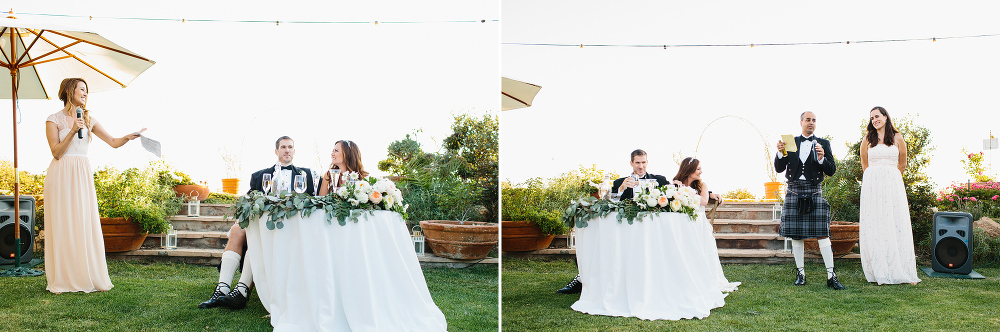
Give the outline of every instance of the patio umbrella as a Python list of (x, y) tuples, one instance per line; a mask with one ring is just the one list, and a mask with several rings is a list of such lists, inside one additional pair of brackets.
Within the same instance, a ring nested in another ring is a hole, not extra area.
[[(128, 50), (88, 30), (62, 27), (51, 24), (16, 18), (11, 14), (5, 18), (0, 18), (0, 66), (7, 68), (11, 76), (10, 81), (0, 80), (0, 98), (12, 100), (13, 109), (14, 179), (15, 216), (20, 216), (17, 146), (17, 99), (50, 99), (58, 96), (59, 83), (65, 78), (80, 77), (87, 81), (89, 93), (125, 87), (140, 74), (155, 63)], [(21, 267), (20, 227), (15, 226), (15, 268), (0, 272), (0, 276), (27, 276), (42, 275), (41, 271)]]
[(530, 107), (535, 96), (541, 88), (540, 86), (511, 79), (502, 76), (502, 111)]

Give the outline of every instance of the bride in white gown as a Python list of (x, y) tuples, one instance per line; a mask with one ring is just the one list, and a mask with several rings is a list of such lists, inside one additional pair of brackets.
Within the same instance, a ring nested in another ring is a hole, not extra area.
[(870, 113), (870, 122), (867, 127), (868, 133), (862, 143), (860, 154), (864, 171), (860, 201), (860, 249), (863, 271), (868, 282), (875, 282), (879, 284), (895, 284), (908, 283), (915, 284), (921, 280), (917, 277), (915, 257), (909, 209), (902, 174), (905, 170), (907, 159), (906, 144), (901, 134), (893, 127), (886, 110), (881, 107), (874, 107)]
[[(713, 226), (707, 219), (705, 215), (705, 207), (710, 199), (707, 185), (702, 181), (701, 176), (702, 172), (699, 159), (688, 157), (683, 160), (678, 171), (674, 178), (674, 184), (691, 187), (698, 191), (701, 196), (701, 200), (698, 212), (698, 222), (703, 225), (702, 232), (698, 236), (702, 238), (703, 247), (706, 252), (707, 257), (711, 260), (710, 264), (714, 266), (713, 273), (719, 287), (720, 291), (727, 293), (737, 290), (741, 282), (729, 282), (724, 274), (718, 252), (716, 241), (713, 234), (714, 230)], [(721, 201), (721, 197), (713, 193), (713, 198)]]

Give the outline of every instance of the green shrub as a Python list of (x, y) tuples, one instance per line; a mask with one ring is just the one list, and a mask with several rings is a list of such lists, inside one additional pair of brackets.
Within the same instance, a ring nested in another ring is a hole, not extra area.
[(210, 193), (208, 198), (201, 203), (204, 204), (235, 204), (238, 200), (238, 195), (231, 194), (225, 193), (216, 193), (212, 192), (214, 193)]
[(101, 218), (128, 218), (140, 225), (143, 231), (150, 234), (164, 233), (170, 224), (165, 218), (175, 213), (183, 206), (181, 199), (177, 197), (171, 187), (162, 182), (160, 175), (167, 167), (164, 163), (153, 161), (145, 169), (131, 168), (121, 171), (107, 166), (97, 169), (94, 173), (94, 180), (100, 214)]
[(1000, 218), (1000, 182), (988, 182), (983, 184), (975, 183), (958, 184), (954, 183), (938, 193), (937, 202), (937, 206), (940, 211), (964, 211), (969, 212), (969, 208), (983, 215), (992, 218)]
[(726, 199), (743, 199), (752, 200), (757, 198), (746, 188), (740, 188), (735, 190), (730, 191), (721, 196)]
[[(18, 172), (20, 180), (19, 191), (20, 195), (27, 195), (35, 197), (35, 225), (36, 231), (44, 228), (44, 203), (43, 201), (45, 174), (32, 174), (23, 170)], [(0, 195), (14, 195), (14, 181), (13, 162), (6, 160), (0, 160)]]
[(987, 264), (994, 261), (1000, 254), (1000, 237), (992, 237), (980, 228), (975, 228), (974, 231), (973, 258), (973, 265), (976, 266)]
[[(565, 234), (569, 230), (561, 220), (562, 212), (569, 203), (568, 199), (564, 205), (548, 200), (559, 195), (544, 186), (539, 178), (529, 180), (517, 187), (513, 187), (507, 182), (503, 182), (501, 193), (502, 198), (501, 219), (508, 221), (529, 221), (539, 226), (544, 234), (553, 235)], [(582, 196), (586, 196), (581, 192), (576, 192)]]

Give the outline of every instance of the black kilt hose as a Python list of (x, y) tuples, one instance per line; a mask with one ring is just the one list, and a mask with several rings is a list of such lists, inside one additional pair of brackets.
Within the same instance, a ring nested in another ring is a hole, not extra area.
[[(780, 235), (784, 237), (799, 240), (811, 238), (822, 238), (830, 236), (830, 223), (831, 217), (829, 204), (822, 195), (822, 183), (812, 184), (804, 180), (789, 180), (787, 184), (786, 194), (781, 216)], [(809, 204), (812, 208), (805, 207), (801, 204)]]

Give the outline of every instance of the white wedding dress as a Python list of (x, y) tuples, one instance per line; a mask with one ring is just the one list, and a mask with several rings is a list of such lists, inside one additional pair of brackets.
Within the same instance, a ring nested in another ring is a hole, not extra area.
[(698, 223), (703, 225), (701, 237), (704, 250), (711, 266), (713, 266), (711, 278), (715, 279), (721, 292), (729, 293), (737, 290), (741, 282), (729, 282), (724, 273), (719, 256), (716, 240), (714, 236), (714, 228), (706, 216), (705, 207), (699, 207), (698, 212)]
[(863, 270), (867, 281), (882, 284), (912, 283), (921, 281), (917, 276), (914, 248), (908, 202), (901, 174), (898, 169), (899, 147), (880, 144), (868, 150), (868, 168), (864, 171), (860, 200), (860, 251)]

